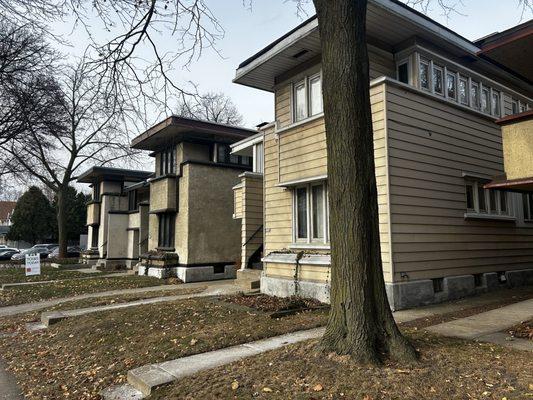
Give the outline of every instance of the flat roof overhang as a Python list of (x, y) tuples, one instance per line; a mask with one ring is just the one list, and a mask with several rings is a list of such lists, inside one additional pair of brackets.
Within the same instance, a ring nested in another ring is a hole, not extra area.
[(501, 176), (495, 178), (490, 182), (484, 185), (484, 189), (489, 189), (509, 191), (518, 192), (533, 192), (533, 177), (529, 177), (511, 180), (505, 179), (505, 176)]
[(153, 172), (149, 171), (145, 171), (126, 169), (108, 167), (94, 166), (77, 177), (77, 182), (82, 183), (87, 183), (91, 184), (97, 181), (107, 180), (137, 182), (144, 181), (153, 175)]
[(177, 143), (186, 140), (209, 143), (210, 142), (217, 142), (231, 144), (246, 138), (257, 133), (257, 131), (233, 126), (194, 119), (175, 116), (171, 116), (146, 131), (132, 140), (131, 147), (136, 149), (157, 151), (167, 146), (172, 143)]
[(532, 52), (533, 46), (533, 19), (529, 21), (501, 32), (493, 34), (476, 41), (476, 44), (481, 48), (477, 55), (489, 58), (503, 67), (511, 69), (521, 76), (527, 81), (533, 82), (533, 56)]
[(254, 135), (235, 143), (231, 145), (231, 154), (245, 156), (252, 156), (253, 150), (253, 146), (259, 143), (263, 143), (263, 132), (259, 132)]
[[(467, 59), (471, 65), (475, 64), (520, 86), (524, 84), (523, 77), (511, 74), (489, 59), (478, 55), (480, 48), (471, 41), (413, 9), (396, 0), (369, 0), (367, 15), (367, 31), (368, 43), (377, 47), (393, 52), (396, 46), (402, 46), (414, 37), (433, 43), (457, 57)], [(254, 55), (241, 63), (238, 67), (233, 82), (266, 91), (273, 92), (276, 84), (276, 77), (312, 59), (319, 59), (321, 50), (317, 16), (313, 16)]]

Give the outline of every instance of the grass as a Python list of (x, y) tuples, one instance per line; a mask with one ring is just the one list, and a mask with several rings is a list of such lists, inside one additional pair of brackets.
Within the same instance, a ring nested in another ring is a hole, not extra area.
[(0, 307), (27, 303), (93, 293), (121, 289), (128, 289), (164, 285), (168, 283), (164, 280), (151, 277), (129, 275), (127, 276), (104, 277), (100, 278), (96, 277), (90, 279), (78, 280), (62, 281), (17, 287), (11, 287), (0, 292)]
[[(32, 282), (78, 278), (84, 278), (89, 277), (93, 274), (89, 274), (76, 271), (63, 270), (45, 266), (41, 266), (41, 275), (31, 276), (25, 276), (25, 270), (23, 267), (0, 269), (0, 284)], [(95, 272), (94, 275), (96, 275), (100, 272)]]
[(533, 359), (530, 352), (513, 351), (494, 345), (444, 338), (413, 330), (406, 332), (421, 353), (420, 362), (414, 365), (387, 363), (381, 367), (366, 366), (355, 363), (349, 357), (317, 352), (317, 340), (309, 341), (276, 350), (198, 374), (169, 386), (158, 389), (150, 399), (168, 400), (175, 399), (302, 399), (409, 400), (431, 399), (436, 400), (467, 399), (489, 400), (521, 400), (533, 398)]
[(272, 319), (267, 313), (213, 299), (202, 298), (135, 307), (118, 311), (103, 312), (65, 320), (43, 331), (27, 333), (22, 324), (27, 319), (21, 318), (17, 337), (5, 337), (0, 339), (0, 353), (17, 377), (28, 399), (54, 398), (96, 399), (100, 390), (107, 386), (125, 381), (127, 371), (135, 367), (217, 349), (298, 330), (316, 327), (324, 324), (327, 316), (324, 311), (305, 312), (280, 319)]

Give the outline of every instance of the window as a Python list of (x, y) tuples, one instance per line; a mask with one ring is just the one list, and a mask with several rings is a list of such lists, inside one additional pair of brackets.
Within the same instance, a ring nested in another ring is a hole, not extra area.
[(492, 115), (498, 117), (500, 117), (501, 113), (500, 108), (501, 108), (500, 97), (500, 93), (497, 91), (492, 90)]
[(159, 222), (158, 233), (158, 247), (163, 248), (174, 248), (175, 222), (175, 213), (163, 213), (158, 215)]
[(129, 211), (133, 211), (138, 210), (137, 190), (132, 190), (128, 192), (128, 209)]
[(420, 60), (420, 66), (419, 70), (420, 80), (420, 86), (421, 88), (426, 90), (430, 90), (430, 86), (429, 67), (429, 62), (425, 60)]
[(469, 99), (468, 92), (468, 79), (460, 76), (459, 81), (459, 99), (460, 103), (464, 105), (468, 105), (469, 104), (468, 97)]
[(91, 227), (92, 231), (91, 247), (94, 248), (98, 248), (99, 232), (99, 225), (95, 225)]
[(456, 100), (457, 96), (457, 76), (456, 74), (452, 72), (448, 72), (447, 75), (447, 97), (450, 99)]
[(482, 88), (481, 106), (481, 110), (485, 113), (490, 114), (491, 110), (490, 103), (490, 89), (484, 86)]
[(294, 113), (294, 122), (300, 121), (309, 117), (322, 113), (323, 109), (321, 75), (319, 74), (315, 74), (304, 79), (294, 84), (293, 102), (294, 106), (293, 115)]
[(520, 101), (519, 104), (519, 109), (520, 113), (527, 111), (527, 104), (523, 102)]
[(230, 164), (246, 166), (251, 167), (252, 165), (252, 158), (248, 156), (243, 156), (235, 155), (231, 154), (230, 146), (225, 144), (217, 143), (216, 146), (216, 154), (217, 158), (216, 158), (215, 162), (226, 164)]
[(471, 99), (470, 103), (473, 108), (478, 109), (479, 109), (480, 105), (480, 100), (479, 83), (472, 81), (470, 87), (470, 95)]
[(321, 76), (319, 74), (309, 78), (309, 104), (310, 102), (309, 111), (309, 115), (311, 116), (319, 114), (323, 111), (322, 98)]
[(435, 65), (433, 67), (433, 90), (436, 94), (440, 94), (442, 95), (444, 94), (443, 81), (443, 68), (439, 66)]
[(307, 108), (306, 99), (305, 80), (295, 85), (294, 90), (294, 102), (295, 104), (294, 109), (295, 121), (299, 121), (307, 117)]
[(512, 104), (511, 102), (512, 108), (512, 114), (517, 114), (518, 112), (519, 107), (518, 102), (517, 100), (512, 100)]
[(509, 194), (503, 191), (486, 189), (483, 188), (483, 183), (475, 181), (465, 181), (465, 196), (467, 213), (493, 215), (510, 216), (509, 207)]
[(398, 80), (401, 82), (408, 84), (409, 82), (409, 65), (407, 61), (404, 62), (398, 65), (397, 74)]
[(93, 195), (93, 201), (97, 201), (96, 202), (100, 201), (100, 184), (99, 182), (93, 184), (93, 192), (92, 197)]
[(314, 242), (325, 243), (328, 241), (327, 218), (327, 192), (325, 183), (311, 184), (297, 188), (294, 192), (294, 200), (295, 208), (294, 212), (295, 220), (295, 240), (301, 242)]
[(522, 196), (523, 206), (524, 220), (528, 221), (532, 221), (533, 219), (533, 193), (523, 193)]
[(160, 154), (160, 160), (159, 175), (162, 176), (169, 174), (175, 174), (175, 149), (173, 146), (163, 150)]

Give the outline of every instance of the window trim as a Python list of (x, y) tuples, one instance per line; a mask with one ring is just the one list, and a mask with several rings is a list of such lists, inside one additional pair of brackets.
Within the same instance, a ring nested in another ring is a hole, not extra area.
[[(420, 89), (432, 92), (432, 69), (431, 67), (432, 65), (430, 60), (424, 58), (424, 57), (420, 56), (419, 58), (418, 67), (418, 85)], [(421, 67), (420, 69), (421, 64), (427, 65), (427, 79), (428, 87), (426, 87), (422, 86), (421, 71)]]
[[(175, 249), (175, 222), (176, 214), (172, 212), (167, 212), (163, 213), (158, 213), (158, 248), (163, 249)], [(162, 228), (163, 219), (165, 219), (168, 218), (168, 237), (164, 237), (166, 233), (166, 226)]]
[[(312, 182), (300, 185), (294, 187), (292, 196), (293, 200), (293, 243), (297, 245), (307, 244), (312, 245), (329, 245), (329, 199), (327, 187), (327, 183), (324, 181), (320, 182)], [(318, 186), (323, 187), (323, 191), (322, 210), (324, 223), (323, 232), (323, 238), (314, 238), (313, 235), (314, 228), (313, 223), (313, 207), (312, 194), (313, 188)], [(297, 203), (298, 190), (304, 188), (306, 191), (306, 203), (307, 237), (305, 238), (298, 237), (298, 201)]]
[[(322, 83), (323, 81), (321, 69), (318, 72), (307, 74), (300, 79), (291, 82), (291, 125), (303, 122), (312, 118), (323, 115), (323, 104)], [(314, 114), (311, 113), (311, 108), (312, 104), (311, 97), (311, 87), (310, 82), (318, 77), (320, 82), (321, 98), (321, 104), (320, 111)], [(304, 92), (304, 99), (305, 103), (304, 105), (305, 115), (301, 118), (297, 118), (296, 88), (301, 86), (303, 84)]]
[[(465, 218), (484, 218), (491, 219), (489, 218), (502, 219), (516, 219), (513, 214), (512, 199), (509, 192), (491, 189), (486, 189), (482, 187), (482, 182), (472, 179), (465, 179), (465, 204), (467, 205), (465, 215), (464, 213)], [(473, 202), (474, 208), (468, 208), (467, 197), (467, 192), (466, 187), (470, 185), (473, 189)], [(480, 190), (483, 190), (483, 197), (485, 206), (485, 210), (480, 210), (480, 201), (479, 203)], [(494, 192), (496, 204), (495, 212), (491, 212), (492, 209), (490, 192)], [(501, 206), (501, 194), (503, 193), (506, 199), (506, 211), (502, 213)]]
[(410, 62), (410, 58), (408, 57), (400, 60), (396, 65), (396, 79), (401, 82), (399, 70), (401, 66), (406, 65), (407, 67), (407, 82), (403, 82), (409, 84), (411, 83), (411, 79)]
[[(446, 66), (445, 69), (445, 97), (449, 100), (451, 100), (455, 102), (458, 102), (458, 78), (459, 74), (456, 72), (448, 70)], [(451, 75), (454, 79), (454, 88), (455, 96), (450, 98), (449, 93), (448, 84), (448, 80)]]
[[(432, 67), (431, 69), (432, 83), (431, 90), (434, 94), (445, 97), (445, 91), (446, 93), (445, 84), (445, 70), (444, 66), (443, 66), (436, 64), (432, 61), (431, 63)], [(440, 71), (441, 73), (441, 84), (442, 92), (440, 92), (436, 91), (435, 86), (436, 81), (435, 83), (434, 76), (435, 72), (433, 71)]]
[[(458, 74), (458, 103), (464, 105), (468, 107), (470, 107), (470, 94), (469, 79), (468, 77), (461, 74)], [(461, 99), (459, 87), (462, 80), (466, 83), (466, 102), (463, 102)]]

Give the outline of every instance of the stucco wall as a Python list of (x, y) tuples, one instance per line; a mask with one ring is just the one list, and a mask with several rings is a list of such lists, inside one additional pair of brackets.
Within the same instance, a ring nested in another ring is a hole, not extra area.
[(127, 229), (128, 225), (128, 214), (108, 214), (108, 218), (107, 247), (107, 259), (123, 259), (127, 258), (128, 250), (128, 233)]
[(188, 254), (183, 259), (180, 253), (180, 263), (195, 264), (201, 263), (234, 262), (240, 258), (241, 222), (232, 218), (234, 203), (232, 187), (239, 182), (238, 176), (242, 171), (237, 169), (191, 164), (184, 166), (184, 177), (187, 170), (188, 176), (188, 209), (189, 213), (188, 220), (189, 229), (188, 236)]
[(507, 179), (511, 179), (529, 178), (533, 176), (533, 119), (529, 119), (502, 126), (503, 150), (505, 171)]

